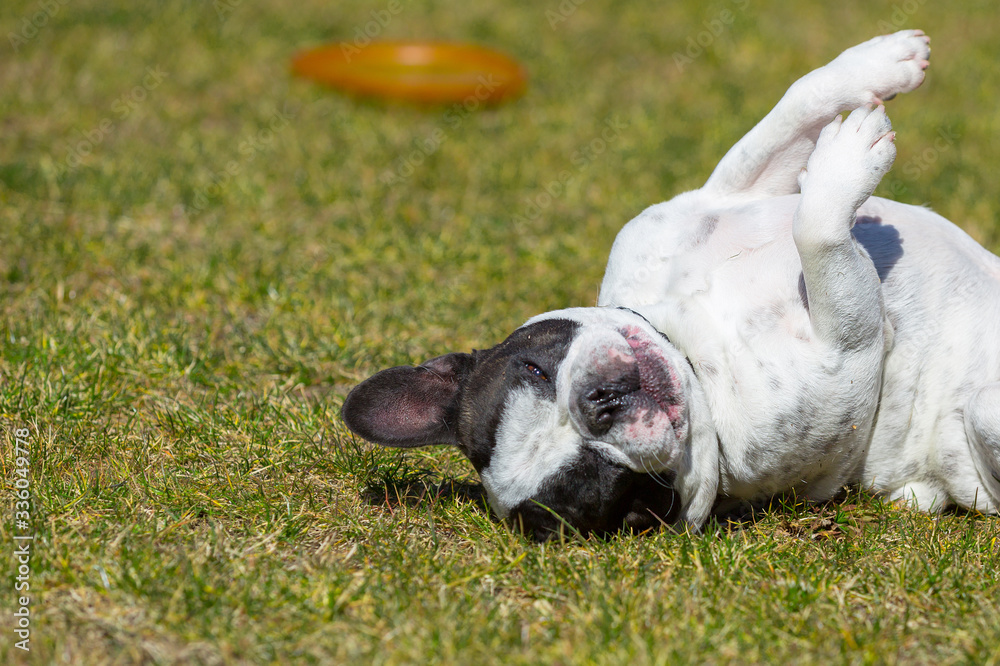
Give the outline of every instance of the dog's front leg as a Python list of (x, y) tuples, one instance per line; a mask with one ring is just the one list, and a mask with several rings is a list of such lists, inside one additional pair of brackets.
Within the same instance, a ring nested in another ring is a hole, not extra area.
[(870, 196), (895, 159), (894, 135), (883, 106), (857, 109), (843, 122), (839, 117), (822, 130), (807, 167), (800, 201), (793, 220), (793, 239), (800, 258), (811, 331), (809, 337), (813, 367), (805, 393), (815, 397), (809, 407), (818, 419), (827, 416), (825, 439), (811, 452), (818, 464), (831, 463), (832, 473), (811, 479), (805, 496), (819, 498), (830, 497), (842, 483), (854, 481), (868, 446), (880, 395), (884, 355), (891, 342), (891, 327), (887, 320), (880, 279), (873, 262), (851, 233), (858, 209)]
[(875, 109), (859, 108), (842, 121), (839, 117), (823, 129), (814, 152), (809, 160), (799, 204), (793, 223), (793, 237), (801, 260), (810, 320), (814, 334), (821, 344), (853, 357), (877, 346), (880, 358), (883, 345), (885, 318), (879, 277), (872, 262), (851, 234), (858, 209), (870, 196), (895, 159), (894, 134), (884, 108), (880, 106)]
[(820, 132), (837, 114), (866, 105), (878, 104), (901, 92), (911, 91), (922, 83), (930, 54), (929, 39), (920, 30), (908, 30), (876, 38), (847, 50), (827, 65), (808, 74), (794, 83), (770, 113), (732, 148), (720, 162), (703, 189), (719, 197), (736, 196), (759, 198), (791, 194), (798, 191), (797, 179), (813, 150)]

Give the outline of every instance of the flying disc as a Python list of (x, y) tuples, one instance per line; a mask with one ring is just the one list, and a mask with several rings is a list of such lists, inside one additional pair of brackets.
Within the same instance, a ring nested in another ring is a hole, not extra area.
[(459, 103), (476, 100), (484, 104), (493, 104), (516, 97), (524, 91), (526, 80), (524, 69), (514, 60), (502, 53), (475, 45), (443, 42), (372, 42), (363, 46), (346, 43), (328, 45), (296, 54), (292, 61), (292, 70), (295, 74), (315, 80), (355, 95), (433, 104)]

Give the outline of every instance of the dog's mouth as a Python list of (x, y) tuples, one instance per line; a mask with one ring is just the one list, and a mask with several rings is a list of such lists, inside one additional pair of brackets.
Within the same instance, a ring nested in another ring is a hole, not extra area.
[(634, 353), (639, 374), (639, 389), (653, 400), (661, 410), (668, 413), (675, 430), (680, 424), (683, 416), (681, 382), (671, 363), (651, 339), (637, 327), (628, 327), (620, 332)]

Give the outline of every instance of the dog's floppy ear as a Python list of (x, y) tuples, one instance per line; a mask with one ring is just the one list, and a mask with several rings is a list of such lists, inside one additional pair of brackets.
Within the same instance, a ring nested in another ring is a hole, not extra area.
[(352, 432), (369, 441), (386, 446), (408, 448), (439, 444), (457, 444), (456, 427), (459, 398), (464, 378), (471, 372), (475, 364), (473, 354), (453, 353), (432, 359), (419, 366), (400, 366), (381, 371), (355, 387), (346, 398), (342, 408), (341, 417)]

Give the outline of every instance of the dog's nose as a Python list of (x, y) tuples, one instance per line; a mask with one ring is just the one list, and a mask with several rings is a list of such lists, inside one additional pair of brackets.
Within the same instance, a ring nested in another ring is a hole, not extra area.
[(629, 376), (616, 381), (596, 386), (582, 392), (578, 400), (578, 407), (585, 425), (594, 436), (601, 436), (608, 432), (614, 424), (617, 415), (627, 407), (629, 395), (638, 389), (638, 384)]
[(615, 414), (621, 409), (621, 395), (619, 391), (607, 388), (595, 388), (582, 396), (579, 402), (580, 410), (588, 429), (595, 435), (599, 436), (605, 434), (613, 425)]

